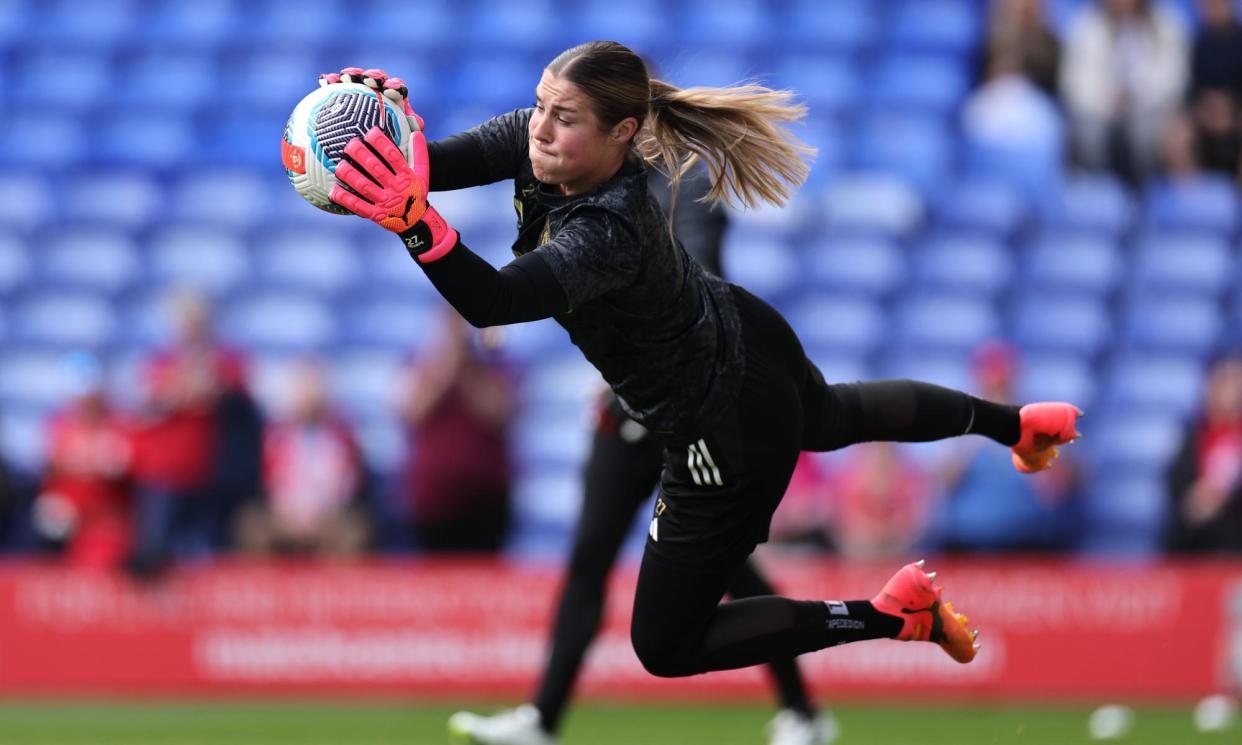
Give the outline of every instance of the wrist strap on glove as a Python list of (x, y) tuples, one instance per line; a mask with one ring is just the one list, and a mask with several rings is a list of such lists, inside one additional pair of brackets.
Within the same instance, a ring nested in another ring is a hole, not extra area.
[(410, 228), (399, 234), (410, 256), (420, 263), (429, 263), (441, 258), (454, 248), (458, 241), (458, 232), (448, 225), (433, 207), (428, 204), (426, 210), (419, 221)]

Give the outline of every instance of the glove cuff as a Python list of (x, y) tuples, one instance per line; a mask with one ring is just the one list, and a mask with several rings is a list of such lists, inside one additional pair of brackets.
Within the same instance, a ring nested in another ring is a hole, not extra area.
[(428, 205), (421, 219), (413, 226), (400, 234), (408, 252), (417, 261), (425, 264), (439, 259), (446, 255), (457, 245), (459, 238), (457, 231), (449, 226), (432, 206)]

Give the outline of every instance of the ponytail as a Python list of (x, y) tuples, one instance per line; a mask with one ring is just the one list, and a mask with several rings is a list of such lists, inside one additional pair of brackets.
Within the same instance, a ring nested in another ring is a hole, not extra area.
[(792, 92), (750, 84), (719, 88), (700, 87), (681, 89), (661, 80), (650, 79), (650, 110), (633, 143), (643, 160), (669, 177), (676, 195), (682, 176), (700, 160), (706, 166), (712, 183), (704, 201), (756, 207), (762, 201), (781, 207), (806, 179), (810, 169), (805, 159), (814, 155), (815, 150), (801, 142), (782, 124), (796, 122), (805, 117), (806, 107), (793, 101)]

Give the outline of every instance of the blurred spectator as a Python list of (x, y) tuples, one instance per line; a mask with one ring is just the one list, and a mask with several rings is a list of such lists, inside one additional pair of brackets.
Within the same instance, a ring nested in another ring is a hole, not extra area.
[(1164, 8), (1147, 0), (1100, 0), (1096, 4), (1082, 7), (1068, 29), (1061, 72), (1061, 89), (1071, 121), (1074, 152), (1079, 164), (1093, 170), (1112, 170), (1133, 183), (1140, 182), (1153, 171), (1159, 155), (1161, 134), (1169, 117), (1179, 106), (1186, 84), (1189, 52), (1182, 25)]
[(1180, 452), (1168, 471), (1167, 482), (1172, 506), (1166, 546), (1170, 551), (1192, 553), (1228, 552), (1242, 554), (1242, 356), (1233, 356), (1214, 363), (1209, 371), (1202, 410), (1198, 418), (1186, 427)]
[(773, 545), (793, 546), (835, 551), (832, 526), (832, 485), (827, 468), (821, 464), (820, 455), (804, 451), (800, 456), (779, 507), (773, 515), (769, 530), (769, 543)]
[(985, 64), (985, 78), (989, 75), (988, 71), (993, 69), (995, 60), (1000, 57), (1013, 57), (1017, 70), (1048, 97), (1055, 100), (1058, 95), (1061, 44), (1049, 27), (1043, 0), (994, 0), (991, 4)]
[(440, 340), (413, 369), (400, 411), (409, 429), (411, 448), (405, 475), (406, 492), (411, 501), (413, 528), (418, 544), (427, 551), (496, 551), (502, 547), (509, 531), (511, 467), (506, 434), (515, 409), (511, 378), (488, 352), (484, 334), (476, 334), (454, 310), (446, 307)]
[(1242, 127), (1240, 123), (1239, 106), (1242, 101), (1242, 28), (1236, 20), (1233, 4), (1228, 0), (1200, 0), (1199, 6), (1202, 25), (1194, 44), (1189, 101), (1189, 114), (1193, 127), (1197, 162), (1203, 169), (1222, 172), (1232, 177), (1238, 177), (1240, 156), (1242, 152)]
[(927, 474), (908, 459), (899, 445), (887, 442), (871, 442), (851, 450), (841, 471), (836, 475), (834, 493), (836, 504), (833, 528), (836, 546), (844, 557), (861, 559), (891, 558), (905, 555), (922, 538), (927, 522), (931, 490)]
[(238, 513), (236, 541), (240, 549), (254, 554), (286, 553), (346, 556), (362, 553), (371, 533), (366, 504), (367, 475), (364, 460), (350, 427), (330, 410), (324, 377), (318, 366), (307, 364), (298, 369), (293, 385), (293, 406), (289, 420), (270, 424), (264, 433), (262, 498), (243, 507)]
[(144, 369), (145, 394), (136, 434), (135, 471), (138, 498), (137, 533), (133, 569), (140, 573), (154, 570), (169, 559), (204, 557), (216, 549), (225, 530), (228, 504), (213, 489), (213, 469), (219, 456), (220, 433), (219, 406), (226, 391), (244, 391), (244, 364), (239, 354), (220, 345), (212, 332), (210, 308), (202, 297), (186, 291), (173, 297), (172, 306), (176, 335), (170, 346), (153, 354)]
[[(1073, 510), (1078, 506), (1073, 496), (1078, 479), (1072, 459), (1063, 456), (1052, 469), (1032, 475), (1021, 474), (1014, 468), (1008, 450), (984, 446), (983, 438), (965, 438), (957, 442), (942, 470), (944, 494), (932, 537), (944, 550), (968, 552), (1035, 551), (1062, 550), (1072, 547), (1076, 539)], [(998, 402), (1010, 402), (1019, 362), (1016, 350), (1004, 343), (988, 343), (977, 350), (972, 361), (979, 397)]]
[(132, 451), (130, 436), (122, 419), (113, 412), (105, 396), (101, 365), (94, 356), (75, 352), (66, 359), (66, 366), (74, 392), (72, 400), (48, 422), (46, 471), (31, 513), (34, 529), (43, 542), (62, 551), (68, 563), (77, 566), (105, 569), (119, 566), (128, 555), (130, 547), (133, 498), (130, 474)]
[(1065, 126), (1055, 102), (1023, 75), (1019, 57), (1015, 51), (1000, 50), (990, 59), (986, 80), (965, 102), (962, 111), (962, 131), (970, 165), (974, 170), (999, 176), (1021, 185), (1032, 195), (1046, 194), (1061, 174), (1065, 147)]

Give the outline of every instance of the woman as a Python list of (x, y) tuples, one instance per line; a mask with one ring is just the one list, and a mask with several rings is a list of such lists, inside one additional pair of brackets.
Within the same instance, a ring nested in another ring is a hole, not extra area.
[[(784, 94), (757, 86), (681, 89), (649, 77), (641, 57), (616, 42), (592, 42), (567, 50), (549, 64), (537, 86), (535, 108), (515, 111), (430, 146), (416, 133), (412, 167), (378, 128), (346, 145), (332, 201), (397, 233), (437, 289), (472, 325), (489, 326), (554, 317), (618, 395), (628, 412), (664, 444), (664, 471), (636, 588), (631, 634), (637, 657), (651, 674), (671, 677), (750, 666), (852, 641), (882, 637), (936, 642), (960, 663), (972, 660), (977, 650), (964, 619), (940, 598), (921, 562), (904, 566), (872, 601), (797, 601), (771, 596), (719, 603), (735, 573), (766, 533), (800, 450), (830, 450), (866, 440), (924, 441), (977, 432), (1013, 448), (1016, 466), (1040, 471), (1075, 434), (1076, 409), (1069, 404), (997, 405), (937, 386), (902, 380), (828, 386), (783, 317), (747, 291), (708, 274), (687, 258), (646, 189), (645, 163), (658, 167), (675, 180), (695, 159), (705, 161), (713, 180), (709, 200), (781, 204), (807, 173), (803, 148), (780, 127), (805, 113)], [(426, 203), (427, 190), (460, 188), (513, 178), (519, 222), (514, 261), (497, 271), (463, 246), (456, 232)], [(352, 68), (325, 81), (360, 79), (400, 102), (404, 84)]]

